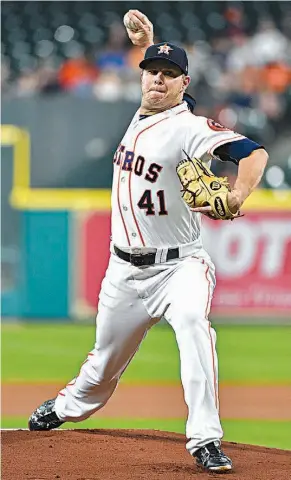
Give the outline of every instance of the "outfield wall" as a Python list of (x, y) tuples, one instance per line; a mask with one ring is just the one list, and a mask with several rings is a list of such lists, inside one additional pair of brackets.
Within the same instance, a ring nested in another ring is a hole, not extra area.
[[(30, 209), (21, 211), (20, 250), (17, 279), (11, 291), (2, 292), (2, 313), (6, 316), (16, 316), (30, 319), (49, 318), (53, 319), (82, 320), (94, 317), (96, 312), (98, 295), (109, 257), (110, 213), (109, 209), (81, 209), (75, 208), (58, 210)], [(217, 282), (212, 307), (212, 315), (226, 316), (230, 320), (239, 316), (290, 317), (291, 305), (291, 211), (284, 202), (279, 209), (245, 207), (245, 216), (232, 222), (216, 222), (203, 218), (203, 235), (205, 247), (211, 255), (216, 266)]]

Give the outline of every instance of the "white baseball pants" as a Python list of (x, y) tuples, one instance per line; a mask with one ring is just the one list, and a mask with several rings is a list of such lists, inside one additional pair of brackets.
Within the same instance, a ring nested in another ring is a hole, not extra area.
[(108, 268), (102, 286), (99, 298), (95, 346), (83, 364), (79, 374), (57, 396), (55, 407), (59, 420), (77, 422), (85, 419), (104, 406), (113, 393), (123, 372), (133, 357), (150, 327), (163, 316), (174, 330), (180, 354), (181, 376), (185, 400), (188, 407), (188, 417), (186, 426), (187, 450), (192, 454), (200, 447), (223, 436), (218, 410), (217, 357), (215, 347), (216, 335), (207, 319), (215, 281), (213, 265), (201, 257), (190, 257), (145, 267), (136, 267), (118, 258), (115, 254), (111, 254)]

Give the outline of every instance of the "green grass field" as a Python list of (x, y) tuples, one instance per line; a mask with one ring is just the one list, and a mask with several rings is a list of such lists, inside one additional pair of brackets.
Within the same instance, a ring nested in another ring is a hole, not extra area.
[[(78, 372), (80, 365), (93, 347), (95, 338), (95, 326), (67, 325), (63, 324), (43, 325), (3, 325), (2, 327), (2, 382), (66, 382)], [(218, 336), (217, 346), (220, 364), (220, 382), (247, 384), (284, 384), (291, 383), (290, 363), (291, 359), (290, 341), (291, 337), (291, 326), (285, 326), (225, 326), (219, 325), (216, 329)], [(150, 331), (134, 359), (123, 376), (123, 382), (132, 383), (166, 383), (179, 381), (179, 359), (175, 338), (171, 330), (165, 326), (157, 326)]]
[[(45, 324), (13, 325), (3, 324), (2, 329), (2, 382), (66, 382), (78, 372), (80, 365), (94, 344), (95, 326)], [(220, 382), (237, 384), (263, 384), (278, 385), (291, 383), (290, 365), (291, 361), (291, 351), (290, 346), (291, 326), (230, 326), (220, 325), (216, 327), (218, 335), (218, 350), (220, 362)], [(179, 382), (179, 363), (178, 352), (174, 336), (171, 330), (164, 326), (158, 326), (151, 330), (123, 377), (122, 381), (126, 383), (152, 384), (157, 383)], [(225, 440), (280, 448), (291, 449), (291, 422), (248, 420), (235, 419), (223, 421)], [(77, 424), (65, 424), (65, 428), (146, 428), (179, 432), (184, 433), (184, 419), (161, 420), (93, 418)], [(26, 428), (27, 418), (4, 417), (2, 421), (2, 428)]]

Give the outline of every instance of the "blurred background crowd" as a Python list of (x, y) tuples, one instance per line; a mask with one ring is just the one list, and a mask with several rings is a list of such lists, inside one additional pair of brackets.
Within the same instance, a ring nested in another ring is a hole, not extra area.
[[(1, 78), (2, 98), (8, 99), (55, 95), (68, 95), (111, 103), (122, 100), (139, 104), (140, 96), (140, 70), (138, 65), (142, 57), (140, 50), (131, 45), (122, 22), (123, 16), (129, 8), (137, 8), (147, 15), (154, 25), (155, 41), (167, 41), (177, 43), (185, 48), (189, 56), (191, 83), (188, 90), (197, 100), (196, 114), (209, 117), (261, 143), (268, 149), (271, 158), (262, 183), (263, 187), (283, 189), (291, 187), (291, 3), (280, 1), (263, 2), (259, 1), (241, 2), (209, 1), (198, 2), (156, 1), (143, 2), (33, 1), (28, 2), (4, 1), (2, 5), (2, 74)], [(220, 165), (221, 174), (226, 167), (231, 173), (231, 165)]]

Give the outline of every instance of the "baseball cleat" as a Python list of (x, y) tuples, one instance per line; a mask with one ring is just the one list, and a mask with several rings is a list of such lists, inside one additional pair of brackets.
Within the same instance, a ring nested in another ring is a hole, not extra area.
[(29, 430), (33, 431), (38, 430), (49, 430), (60, 427), (64, 422), (59, 419), (56, 414), (54, 409), (55, 403), (55, 399), (51, 399), (46, 401), (33, 412), (29, 419), (28, 424)]
[(208, 444), (200, 448), (193, 455), (196, 459), (197, 466), (209, 471), (219, 473), (224, 473), (232, 469), (232, 462), (229, 457), (226, 456), (221, 449), (220, 441), (215, 441)]

